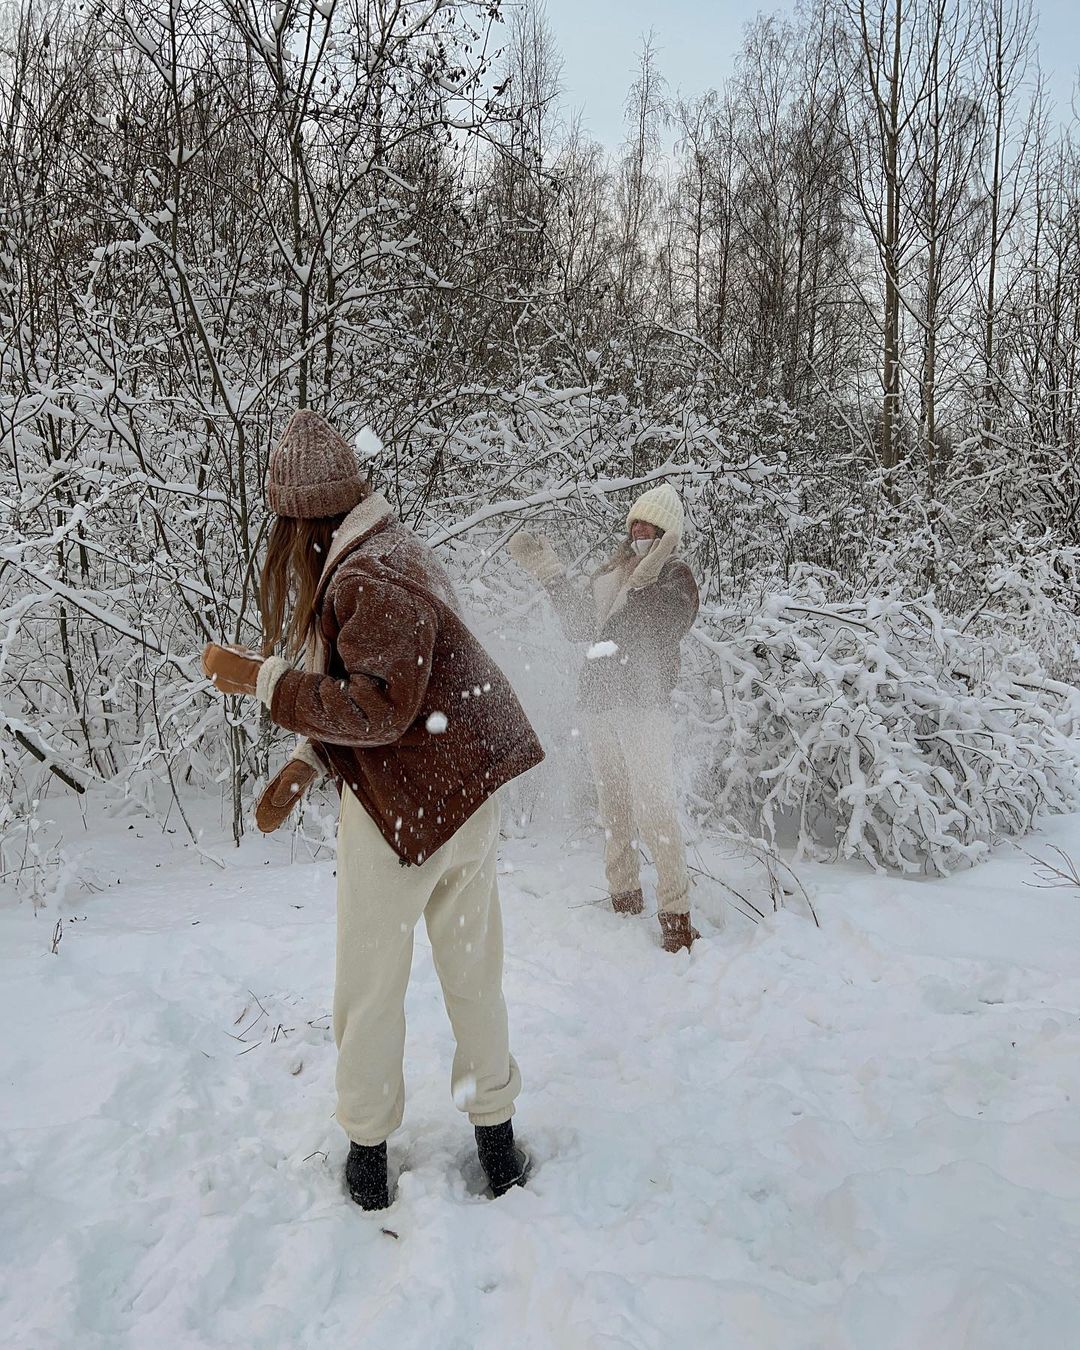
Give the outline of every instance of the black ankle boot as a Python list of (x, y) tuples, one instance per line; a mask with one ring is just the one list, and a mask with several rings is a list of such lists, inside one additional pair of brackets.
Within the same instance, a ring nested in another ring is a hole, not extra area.
[(390, 1204), (387, 1180), (387, 1147), (385, 1142), (375, 1146), (363, 1146), (353, 1142), (346, 1162), (345, 1177), (351, 1198), (365, 1210), (374, 1211), (387, 1208)]
[(528, 1169), (528, 1157), (523, 1151), (515, 1146), (512, 1122), (508, 1121), (497, 1126), (475, 1126), (475, 1136), (480, 1163), (490, 1183), (493, 1194), (497, 1199), (515, 1186), (524, 1185)]

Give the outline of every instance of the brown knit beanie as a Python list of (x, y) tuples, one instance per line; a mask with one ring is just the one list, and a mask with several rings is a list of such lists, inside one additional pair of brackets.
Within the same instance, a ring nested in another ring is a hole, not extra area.
[(369, 489), (352, 448), (321, 416), (311, 410), (300, 410), (294, 414), (270, 456), (267, 483), (267, 498), (270, 509), (280, 516), (301, 519), (334, 517), (347, 513), (368, 495)]

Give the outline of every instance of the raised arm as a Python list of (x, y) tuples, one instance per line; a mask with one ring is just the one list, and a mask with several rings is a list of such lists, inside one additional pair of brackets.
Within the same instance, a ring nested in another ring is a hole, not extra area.
[(576, 584), (567, 577), (565, 568), (548, 539), (542, 537), (538, 538), (525, 531), (520, 531), (508, 541), (507, 548), (519, 565), (529, 572), (544, 586), (568, 639), (572, 641), (589, 641), (594, 637), (596, 626), (595, 614), (589, 596)]
[(567, 637), (570, 641), (583, 642), (592, 641), (596, 635), (597, 625), (596, 613), (589, 594), (564, 574), (543, 584)]

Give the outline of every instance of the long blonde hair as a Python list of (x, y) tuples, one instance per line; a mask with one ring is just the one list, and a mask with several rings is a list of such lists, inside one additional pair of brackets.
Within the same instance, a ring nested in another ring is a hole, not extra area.
[(263, 654), (269, 656), (281, 642), (287, 656), (294, 659), (301, 653), (316, 618), (315, 601), (318, 586), (334, 535), (344, 517), (299, 519), (277, 516), (271, 526), (266, 553), (261, 573), (261, 601), (264, 642)]

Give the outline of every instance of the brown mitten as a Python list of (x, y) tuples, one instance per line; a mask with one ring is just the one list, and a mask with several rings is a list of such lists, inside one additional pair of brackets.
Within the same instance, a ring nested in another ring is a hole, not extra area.
[(256, 808), (255, 817), (257, 826), (262, 833), (271, 833), (282, 825), (308, 788), (319, 775), (311, 765), (301, 759), (290, 759), (264, 789)]
[(255, 694), (258, 674), (264, 659), (244, 648), (236, 646), (227, 646), (211, 643), (205, 647), (202, 656), (202, 669), (223, 695)]

